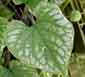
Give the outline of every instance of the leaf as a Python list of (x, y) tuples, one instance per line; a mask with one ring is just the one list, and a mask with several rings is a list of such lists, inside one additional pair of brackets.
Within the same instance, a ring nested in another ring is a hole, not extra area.
[(69, 58), (70, 57), (73, 46), (73, 42), (74, 32), (72, 25), (63, 15), (58, 7), (58, 6), (50, 4), (44, 3), (40, 3), (34, 10), (37, 16), (37, 20), (36, 24), (35, 24), (31, 27), (27, 27), (26, 25), (19, 21), (12, 21), (12, 22), (8, 24), (7, 38), (6, 43), (7, 41), (7, 45), (13, 55), (19, 59), (22, 63), (33, 65), (31, 66), (36, 67), (46, 71), (53, 72), (64, 72), (67, 66)]
[(16, 62), (12, 62), (11, 65), (11, 69), (8, 69), (10, 70), (3, 68), (5, 67), (0, 66), (0, 77), (38, 77), (36, 70), (23, 64)]
[(51, 2), (55, 3), (60, 6), (61, 5), (65, 2), (69, 0), (48, 0)]
[(70, 15), (70, 20), (73, 22), (79, 22), (81, 18), (81, 13), (77, 10), (73, 10), (71, 14)]
[(5, 41), (5, 36), (4, 36), (6, 31), (7, 19), (6, 19), (2, 17), (0, 17), (0, 57), (1, 57), (4, 45)]
[(0, 77), (13, 77), (10, 73), (10, 71), (9, 71), (3, 67), (1, 65), (0, 67)]
[(29, 7), (33, 8), (40, 2), (45, 0), (15, 0), (15, 3), (18, 4), (24, 3), (28, 5)]
[(0, 16), (3, 17), (9, 18), (12, 17), (13, 13), (14, 12), (9, 11), (9, 9), (8, 9), (4, 6), (1, 4), (0, 5)]

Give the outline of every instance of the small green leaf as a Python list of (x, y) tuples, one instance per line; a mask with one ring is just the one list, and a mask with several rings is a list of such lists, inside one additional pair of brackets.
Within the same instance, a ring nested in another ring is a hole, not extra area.
[(77, 10), (73, 10), (71, 14), (70, 15), (70, 19), (72, 22), (76, 22), (80, 21), (81, 17), (81, 13)]

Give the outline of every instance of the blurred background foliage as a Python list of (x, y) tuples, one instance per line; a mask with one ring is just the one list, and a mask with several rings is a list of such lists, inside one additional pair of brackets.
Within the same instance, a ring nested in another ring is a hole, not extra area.
[(75, 32), (74, 43), (74, 47), (72, 55), (69, 66), (69, 70), (70, 72), (69, 77), (85, 77), (85, 0), (68, 0), (70, 1), (66, 4), (63, 4), (63, 6), (61, 6), (61, 8), (66, 17), (69, 19), (69, 15), (73, 10), (77, 10), (80, 11), (81, 17), (80, 21), (76, 22), (72, 22), (74, 27)]

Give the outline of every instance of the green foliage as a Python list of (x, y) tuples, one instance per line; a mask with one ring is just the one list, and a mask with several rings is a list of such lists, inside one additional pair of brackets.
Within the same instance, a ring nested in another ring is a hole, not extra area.
[(73, 10), (71, 14), (70, 15), (70, 19), (72, 22), (76, 22), (80, 21), (81, 17), (81, 13), (77, 10)]
[[(17, 20), (13, 20), (9, 22), (7, 21), (9, 18), (8, 16), (8, 18), (3, 14), (5, 18), (0, 17), (0, 44), (1, 48), (0, 53), (0, 57), (2, 54), (3, 49), (2, 51), (3, 46), (7, 46), (10, 51), (14, 57), (15, 56), (19, 61), (17, 62), (13, 61), (15, 62), (10, 63), (10, 69), (7, 69), (1, 65), (0, 66), (0, 77), (19, 77), (17, 76), (24, 77), (38, 77), (38, 75), (35, 68), (37, 68), (43, 71), (55, 73), (61, 73), (66, 77), (67, 67), (68, 67), (69, 59), (70, 58), (73, 46), (74, 31), (73, 28), (72, 24), (68, 21), (62, 13), (59, 7), (55, 4), (51, 3), (47, 3), (45, 0), (41, 2), (40, 0), (16, 0), (16, 3), (19, 4), (24, 3), (33, 8), (33, 12), (34, 12), (37, 18), (37, 22), (30, 27), (29, 27), (22, 22)], [(45, 75), (50, 75), (50, 73), (49, 73)], [(30, 65), (31, 67), (31, 68), (29, 67)], [(0, 15), (1, 17), (1, 13)]]
[(26, 4), (31, 8), (37, 7), (36, 6), (37, 4), (42, 1), (46, 1), (44, 0), (15, 0), (15, 3), (18, 4), (25, 3)]
[(7, 22), (8, 21), (4, 18), (0, 17), (0, 57), (1, 57), (4, 45), (5, 41), (5, 34)]
[[(29, 28), (25, 25), (22, 23), (18, 21), (14, 21), (9, 23), (8, 25), (7, 36), (7, 44), (8, 48), (12, 51), (12, 55), (13, 54), (23, 62), (27, 64), (30, 64), (41, 69), (53, 72), (58, 72), (63, 71), (66, 69), (64, 68), (68, 60), (67, 60), (66, 56), (69, 55), (70, 52), (71, 54), (73, 43), (72, 44), (73, 38), (73, 29), (71, 23), (66, 20), (62, 14), (60, 10), (57, 6), (53, 5), (45, 4), (42, 3), (36, 7), (35, 10), (36, 15), (37, 13), (38, 20), (36, 24), (35, 24), (30, 28)], [(58, 16), (57, 14), (58, 12)], [(70, 43), (69, 41), (70, 39)], [(64, 22), (66, 23), (63, 23)], [(69, 56), (68, 57), (69, 59)]]
[(12, 12), (7, 9), (2, 5), (0, 5), (0, 16), (3, 17), (10, 18), (13, 14), (13, 12)]
[(25, 65), (18, 62), (13, 61), (10, 66), (11, 66), (10, 69), (7, 69), (1, 66), (0, 67), (0, 77), (19, 77), (17, 76), (22, 77), (38, 77), (37, 71), (34, 69)]
[(67, 0), (47, 0), (54, 3), (60, 6), (61, 5), (66, 1), (69, 1)]

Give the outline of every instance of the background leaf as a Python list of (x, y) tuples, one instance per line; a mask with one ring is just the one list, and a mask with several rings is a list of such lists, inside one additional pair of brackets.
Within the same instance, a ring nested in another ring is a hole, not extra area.
[(29, 7), (34, 8), (39, 2), (44, 1), (46, 0), (15, 0), (15, 3), (18, 4), (24, 3), (28, 5)]
[(5, 5), (0, 4), (0, 15), (1, 17), (5, 17), (9, 19), (11, 18), (14, 13), (9, 10), (9, 9), (4, 6)]
[(9, 70), (1, 66), (0, 67), (0, 77), (38, 77), (36, 70), (30, 67), (26, 66), (23, 64), (16, 62), (12, 62), (11, 64), (11, 68)]
[(35, 24), (31, 27), (27, 27), (26, 25), (21, 22), (17, 21), (12, 21), (12, 22), (8, 24), (7, 39), (7, 43), (6, 41), (8, 48), (9, 48), (13, 55), (23, 62), (23, 63), (33, 65), (31, 66), (36, 67), (46, 71), (53, 72), (64, 72), (67, 66), (69, 58), (70, 57), (73, 45), (73, 39), (74, 33), (72, 25), (63, 15), (58, 7), (58, 6), (45, 3), (40, 3), (34, 10), (37, 16), (37, 20), (36, 24)]
[(0, 57), (1, 57), (4, 45), (5, 41), (5, 35), (7, 22), (7, 19), (0, 17)]

